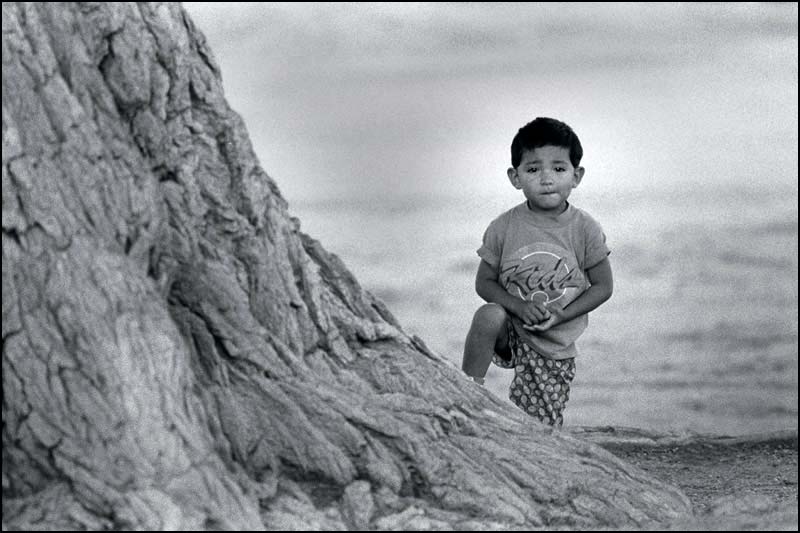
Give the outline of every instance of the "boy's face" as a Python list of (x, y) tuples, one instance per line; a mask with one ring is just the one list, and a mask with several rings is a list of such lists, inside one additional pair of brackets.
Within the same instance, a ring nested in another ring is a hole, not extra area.
[(566, 208), (566, 202), (573, 188), (577, 187), (583, 177), (584, 171), (583, 167), (574, 168), (570, 161), (568, 148), (548, 145), (530, 150), (524, 150), (520, 164), (517, 168), (508, 168), (508, 177), (515, 188), (523, 190), (525, 196), (531, 209), (535, 211), (558, 214)]

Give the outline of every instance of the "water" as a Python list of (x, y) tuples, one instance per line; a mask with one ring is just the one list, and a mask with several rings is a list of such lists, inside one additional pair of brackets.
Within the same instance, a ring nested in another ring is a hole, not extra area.
[[(788, 3), (534, 4), (364, 4), (184, 3), (207, 37), (222, 72), (226, 98), (243, 117), (260, 164), (275, 180), (308, 233), (342, 258), (362, 284), (385, 301), (404, 326), (458, 366), (472, 313), (482, 302), (473, 291), (477, 247), (489, 221), (521, 200), (505, 178), (511, 139), (521, 125), (537, 116), (557, 117), (574, 127), (583, 144), (586, 176), (571, 198), (601, 222), (608, 235), (616, 284), (613, 299), (591, 314), (589, 328), (578, 344), (577, 375), (564, 419), (567, 425), (613, 424), (646, 428), (736, 434), (797, 427), (797, 49), (797, 5)], [(510, 374), (494, 368), (488, 376), (488, 387), (503, 399)]]
[[(590, 314), (589, 329), (578, 342), (577, 374), (565, 415), (565, 425), (611, 425), (735, 435), (797, 427), (797, 315), (797, 188), (793, 187), (766, 192), (741, 186), (706, 190), (697, 187), (688, 194), (668, 190), (631, 194), (613, 202), (574, 192), (573, 201), (600, 221), (608, 235), (615, 278), (615, 293), (611, 300)], [(426, 196), (307, 203), (290, 206), (293, 213), (301, 218), (304, 231), (321, 240), (324, 246), (341, 257), (366, 289), (382, 298), (408, 332), (419, 335), (434, 350), (459, 366), (472, 313), (482, 302), (473, 289), (478, 260), (475, 252), (488, 221), (520, 200), (513, 191), (485, 198)], [(487, 388), (505, 400), (512, 372), (492, 367), (487, 376)]]

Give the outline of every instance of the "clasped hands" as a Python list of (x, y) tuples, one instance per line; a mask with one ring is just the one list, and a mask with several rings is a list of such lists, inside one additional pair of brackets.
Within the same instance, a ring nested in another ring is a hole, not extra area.
[(534, 301), (520, 300), (516, 310), (516, 314), (523, 322), (523, 328), (533, 331), (545, 331), (562, 322), (563, 320), (563, 309), (560, 304), (553, 302), (547, 303), (535, 300)]

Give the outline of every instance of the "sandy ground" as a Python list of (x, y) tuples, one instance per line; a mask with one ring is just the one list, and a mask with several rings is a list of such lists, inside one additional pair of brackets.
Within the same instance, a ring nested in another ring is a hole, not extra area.
[(680, 488), (691, 500), (697, 520), (690, 523), (674, 524), (673, 529), (741, 530), (797, 530), (798, 520), (797, 504), (798, 474), (798, 432), (794, 430), (738, 437), (724, 437), (690, 434), (657, 434), (636, 429), (595, 427), (571, 429), (574, 435), (594, 442), (659, 479)]

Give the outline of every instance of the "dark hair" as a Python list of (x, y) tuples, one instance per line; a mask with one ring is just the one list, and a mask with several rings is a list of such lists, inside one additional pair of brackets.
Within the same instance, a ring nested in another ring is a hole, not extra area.
[(569, 152), (570, 161), (574, 167), (578, 167), (583, 155), (583, 149), (577, 136), (567, 124), (552, 118), (539, 117), (519, 129), (511, 144), (511, 157), (512, 165), (515, 169), (521, 162), (523, 151), (545, 146), (555, 146), (567, 148)]

